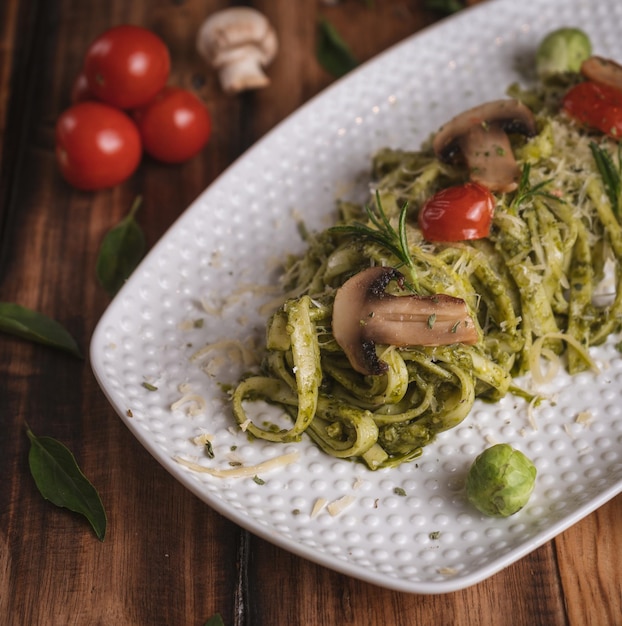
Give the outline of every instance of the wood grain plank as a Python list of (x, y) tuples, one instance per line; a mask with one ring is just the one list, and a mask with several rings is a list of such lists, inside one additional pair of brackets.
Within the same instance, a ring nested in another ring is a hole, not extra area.
[[(91, 334), (109, 300), (95, 280), (95, 263), (102, 236), (126, 213), (137, 194), (145, 199), (138, 218), (152, 246), (196, 196), (253, 143), (333, 81), (314, 59), (315, 25), (320, 14), (330, 18), (362, 62), (438, 18), (422, 8), (422, 3), (393, 0), (372, 3), (347, 0), (331, 8), (318, 2), (195, 0), (45, 0), (7, 0), (1, 5), (0, 126), (3, 131), (1, 208), (8, 199), (16, 217), (6, 247), (7, 269), (0, 277), (0, 300), (16, 301), (55, 317), (71, 331), (86, 352)], [(620, 584), (620, 496), (555, 540), (490, 579), (465, 591), (439, 596), (421, 596), (392, 592), (336, 573), (299, 558), (249, 534), (210, 509), (173, 479), (140, 445), (111, 409), (90, 371), (88, 357), (82, 361), (4, 335), (0, 337), (0, 614), (9, 626), (38, 624), (158, 626), (203, 624), (212, 613), (221, 612), (227, 626), (301, 624), (488, 624), (549, 625), (616, 624), (621, 611)], [(105, 28), (123, 22), (142, 24), (161, 34), (172, 52), (172, 82), (196, 90), (208, 105), (215, 123), (210, 143), (200, 157), (180, 166), (165, 166), (146, 159), (132, 179), (114, 189), (91, 194), (74, 191), (59, 178), (53, 155), (55, 118), (69, 103), (69, 91), (88, 43)], [(215, 10), (240, 3), (255, 6), (267, 14), (279, 30), (282, 52), (268, 70), (273, 82), (266, 90), (230, 97), (222, 93), (216, 75), (194, 52), (194, 39), (201, 20)], [(37, 434), (54, 436), (70, 446), (85, 473), (99, 489), (110, 518), (106, 542), (97, 542), (85, 521), (42, 500), (28, 471), (25, 419)], [(18, 80), (11, 79), (15, 67), (24, 68)], [(13, 158), (9, 176), (5, 166), (7, 153)]]
[[(439, 595), (406, 594), (385, 589), (340, 574), (286, 553), (262, 540), (252, 538), (253, 545), (249, 579), (254, 582), (250, 590), (249, 606), (253, 614), (262, 616), (262, 623), (271, 624), (287, 623), (293, 625), (335, 623), (351, 626), (362, 624), (380, 625), (389, 623), (401, 626), (430, 622), (431, 616), (437, 624), (458, 624), (466, 626), (505, 626), (509, 624), (532, 624), (536, 626), (563, 626), (568, 623), (556, 573), (552, 544), (548, 544), (484, 582), (461, 591)], [(274, 599), (280, 597), (296, 597), (296, 602), (280, 604)], [(304, 593), (306, 589), (314, 590), (313, 594)]]
[(0, 152), (0, 278), (2, 277), (8, 257), (8, 249), (19, 207), (13, 197), (14, 183), (22, 167), (23, 150), (28, 132), (28, 120), (34, 85), (33, 61), (31, 51), (40, 33), (37, 4), (28, 0), (21, 3), (13, 2), (4, 3), (0, 9), (0, 137), (1, 141)]
[[(238, 585), (240, 529), (204, 505), (165, 472), (134, 439), (108, 405), (90, 371), (88, 361), (79, 362), (42, 347), (2, 337), (11, 354), (0, 359), (6, 379), (0, 383), (1, 397), (9, 399), (10, 421), (2, 437), (2, 475), (10, 477), (2, 489), (2, 544), (5, 548), (0, 607), (12, 624), (179, 624), (202, 623), (217, 610), (228, 616), (235, 614), (235, 597), (230, 591)], [(221, 125), (222, 136), (205, 159), (173, 168), (146, 163), (132, 180), (112, 190), (89, 194), (73, 190), (59, 178), (53, 155), (53, 124), (60, 111), (68, 105), (68, 93), (89, 41), (106, 26), (128, 21), (158, 28), (158, 23), (174, 26), (170, 32), (185, 42), (185, 28), (201, 7), (197, 3), (189, 17), (178, 17), (184, 8), (170, 2), (160, 2), (153, 14), (149, 3), (47, 2), (40, 18), (50, 34), (33, 50), (34, 91), (28, 137), (24, 143), (23, 170), (30, 183), (13, 186), (12, 193), (21, 211), (10, 246), (10, 271), (1, 286), (1, 298), (33, 307), (63, 322), (86, 351), (93, 329), (109, 300), (97, 283), (94, 270), (98, 247), (105, 232), (125, 214), (135, 196), (143, 193), (146, 199), (139, 218), (151, 246), (213, 177), (227, 166), (235, 149), (235, 133), (226, 133), (227, 121)], [(35, 432), (57, 437), (72, 449), (86, 474), (100, 490), (110, 518), (107, 540), (100, 545), (84, 521), (41, 500), (27, 469), (27, 444), (21, 420), (27, 419)], [(174, 45), (178, 55), (189, 55), (190, 43)], [(236, 123), (228, 112), (222, 118)], [(186, 68), (184, 58), (173, 58)]]
[(622, 496), (618, 495), (595, 513), (582, 520), (555, 539), (555, 544), (569, 620), (569, 624), (590, 626), (605, 625), (616, 625), (622, 623), (622, 537), (620, 531), (620, 519), (622, 519)]

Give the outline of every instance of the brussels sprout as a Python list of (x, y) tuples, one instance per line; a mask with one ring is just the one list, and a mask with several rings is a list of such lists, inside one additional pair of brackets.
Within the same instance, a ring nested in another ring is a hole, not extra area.
[(592, 53), (592, 46), (589, 38), (581, 29), (566, 27), (551, 32), (541, 42), (536, 54), (536, 69), (538, 76), (543, 78), (555, 74), (569, 72), (579, 72), (582, 64)]
[(487, 449), (476, 458), (468, 473), (466, 483), (466, 492), (468, 500), (481, 512), (491, 517), (506, 517), (512, 515), (525, 506), (535, 486), (536, 469), (533, 463), (521, 452), (512, 448), (509, 444), (497, 444)]

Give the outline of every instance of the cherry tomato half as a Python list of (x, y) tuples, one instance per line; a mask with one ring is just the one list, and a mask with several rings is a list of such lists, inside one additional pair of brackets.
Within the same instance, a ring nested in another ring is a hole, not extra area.
[(476, 183), (468, 182), (462, 185), (442, 189), (426, 201), (420, 210), (418, 220), (423, 236), (429, 241), (438, 241), (453, 242), (486, 237), (490, 231), (495, 203), (494, 197), (488, 189)]
[(75, 104), (61, 114), (56, 123), (56, 158), (62, 175), (71, 185), (83, 190), (95, 190), (113, 186), (128, 178), (135, 170), (140, 162), (142, 150), (139, 132), (134, 123), (127, 114), (106, 104), (92, 101)]
[(198, 153), (208, 141), (211, 131), (211, 118), (207, 108), (199, 98), (189, 91), (178, 87), (165, 87), (148, 105), (135, 111), (134, 117), (140, 132), (145, 152), (156, 159), (168, 163), (180, 163), (189, 159)]
[(622, 138), (622, 92), (612, 87), (590, 81), (586, 81), (571, 87), (564, 97), (562, 105), (564, 111), (579, 123), (586, 125), (618, 140)]
[(87, 51), (84, 63), (84, 72), (87, 78), (90, 91), (101, 101), (125, 109), (139, 107), (150, 101), (165, 86), (170, 70), (170, 55), (164, 42), (154, 33), (144, 28), (131, 25), (121, 25), (110, 29), (101, 34), (91, 45)]

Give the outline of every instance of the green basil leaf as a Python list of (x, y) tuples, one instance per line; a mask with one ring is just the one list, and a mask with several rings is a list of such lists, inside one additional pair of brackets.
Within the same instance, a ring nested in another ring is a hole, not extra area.
[(425, 9), (432, 10), (447, 14), (456, 13), (464, 8), (464, 4), (458, 0), (425, 0)]
[(327, 19), (320, 19), (318, 27), (316, 54), (317, 60), (324, 69), (331, 74), (337, 77), (342, 76), (357, 66), (358, 62), (333, 25)]
[(66, 329), (55, 320), (29, 308), (11, 302), (0, 302), (0, 331), (31, 341), (67, 351), (77, 357), (83, 358), (76, 342)]
[(107, 233), (102, 242), (96, 264), (96, 273), (99, 281), (110, 296), (114, 296), (137, 266), (143, 257), (145, 249), (145, 238), (142, 230), (134, 218), (142, 200), (139, 196), (134, 203), (128, 215)]
[(73, 455), (68, 448), (58, 441), (50, 437), (37, 437), (28, 427), (27, 434), (31, 443), (29, 454), (29, 462), (30, 470), (38, 489), (43, 497), (59, 507), (63, 507), (86, 517), (100, 541), (104, 540), (107, 522), (106, 515), (102, 502), (98, 493), (81, 471)]
[(221, 615), (218, 613), (216, 613), (205, 622), (204, 626), (224, 626), (224, 622)]

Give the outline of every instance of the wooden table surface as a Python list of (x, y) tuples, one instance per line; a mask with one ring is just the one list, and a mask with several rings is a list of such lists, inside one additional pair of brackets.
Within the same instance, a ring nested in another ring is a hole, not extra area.
[[(314, 0), (261, 0), (243, 3), (218, 0), (5, 0), (0, 3), (0, 123), (1, 149), (0, 222), (1, 250), (0, 301), (19, 303), (59, 320), (72, 334), (86, 353), (93, 329), (110, 300), (95, 278), (95, 263), (102, 236), (125, 215), (137, 194), (145, 199), (138, 219), (151, 247), (193, 199), (254, 142), (335, 79), (317, 64), (314, 49), (317, 18), (322, 14), (333, 23), (361, 62), (444, 17), (417, 0), (346, 0), (331, 7)], [(373, 586), (301, 559), (250, 534), (216, 513), (180, 485), (145, 451), (117, 417), (95, 381), (88, 362), (6, 335), (0, 335), (0, 623), (10, 626), (71, 625), (200, 626), (218, 612), (227, 626), (238, 625), (505, 625), (622, 625), (622, 497), (618, 496), (550, 542), (489, 579), (463, 591), (437, 596), (410, 595)], [(68, 105), (70, 89), (88, 43), (105, 28), (122, 23), (140, 24), (157, 32), (168, 44), (172, 58), (171, 82), (197, 91), (208, 105), (215, 125), (210, 142), (200, 155), (181, 166), (165, 166), (146, 159), (131, 179), (112, 189), (90, 193), (74, 190), (59, 177), (54, 158), (54, 121)], [(281, 52), (269, 69), (270, 87), (229, 97), (194, 51), (197, 26), (211, 12), (235, 4), (252, 5), (268, 16), (279, 33)], [(99, 542), (83, 519), (42, 499), (29, 472), (26, 421), (35, 432), (65, 442), (100, 493), (109, 517), (106, 541)]]

